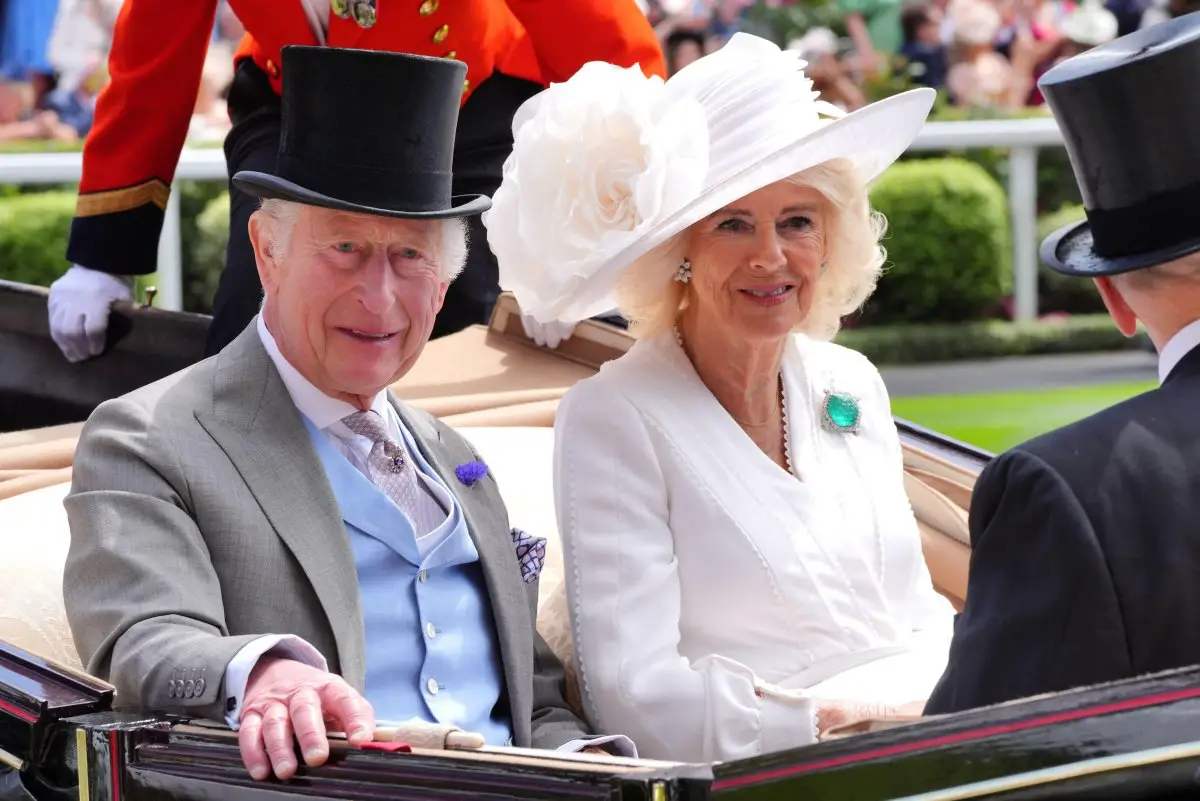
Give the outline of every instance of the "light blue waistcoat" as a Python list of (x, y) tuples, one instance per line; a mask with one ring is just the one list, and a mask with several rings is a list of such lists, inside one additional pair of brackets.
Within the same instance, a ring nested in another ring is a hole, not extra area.
[[(391, 500), (345, 458), (309, 420), (304, 421), (337, 499), (354, 556), (365, 626), (365, 696), (374, 708), (377, 721), (403, 721), (414, 717), (481, 733), (492, 746), (511, 743), (511, 723), (495, 709), (506, 686), (492, 613), (477, 553), (457, 498), (445, 525), (453, 529), (421, 560), (411, 521)], [(406, 444), (424, 476), (446, 487), (404, 431)]]

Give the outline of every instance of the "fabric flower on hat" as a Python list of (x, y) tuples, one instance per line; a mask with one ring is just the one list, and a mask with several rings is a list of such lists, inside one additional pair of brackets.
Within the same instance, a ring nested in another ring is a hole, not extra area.
[(638, 66), (626, 68), (592, 61), (565, 83), (554, 84), (522, 106), (514, 118), (514, 149), (504, 165), (503, 182), (493, 197), (493, 207), (483, 215), (489, 244), (498, 261), (501, 285), (514, 292), (522, 310), (541, 322), (579, 320), (612, 308), (611, 299), (584, 305), (572, 303), (572, 289), (589, 279), (603, 262), (695, 197), (703, 186), (708, 164), (708, 132), (704, 109), (692, 98), (670, 100), (660, 77), (647, 78)]

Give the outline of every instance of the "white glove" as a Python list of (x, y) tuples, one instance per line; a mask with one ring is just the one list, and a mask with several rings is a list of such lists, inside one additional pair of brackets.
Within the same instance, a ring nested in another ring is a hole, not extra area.
[(547, 323), (541, 323), (528, 314), (522, 313), (521, 320), (526, 335), (534, 340), (536, 344), (552, 349), (557, 348), (559, 344), (569, 338), (575, 330), (577, 323), (554, 321)]
[(132, 299), (132, 278), (112, 275), (75, 265), (51, 285), (48, 303), (51, 336), (69, 362), (75, 363), (100, 354), (104, 351), (111, 303)]

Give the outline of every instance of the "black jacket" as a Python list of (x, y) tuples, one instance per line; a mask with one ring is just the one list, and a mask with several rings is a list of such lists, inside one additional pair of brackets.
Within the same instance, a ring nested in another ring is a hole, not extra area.
[(967, 603), (956, 621), (948, 668), (928, 700), (925, 714), (942, 714), (1200, 663), (1200, 351), (1197, 347), (1174, 368), (1162, 386), (996, 456), (978, 478), (970, 508), (971, 556)]

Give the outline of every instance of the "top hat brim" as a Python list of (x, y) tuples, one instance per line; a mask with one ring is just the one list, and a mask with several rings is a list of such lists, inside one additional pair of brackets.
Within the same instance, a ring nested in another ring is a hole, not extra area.
[(1151, 267), (1170, 262), (1200, 250), (1200, 234), (1182, 242), (1145, 252), (1116, 257), (1104, 257), (1095, 253), (1091, 228), (1087, 220), (1067, 224), (1050, 234), (1041, 244), (1039, 251), (1040, 258), (1048, 267), (1061, 274), (1086, 277), (1098, 277), (1118, 274)]
[(244, 193), (263, 199), (279, 199), (341, 211), (401, 219), (445, 219), (471, 216), (480, 214), (491, 208), (491, 199), (483, 195), (460, 195), (451, 197), (449, 208), (419, 211), (363, 205), (326, 195), (277, 176), (257, 171), (239, 171), (233, 177), (233, 184)]

